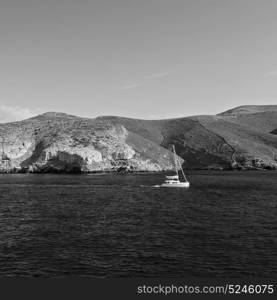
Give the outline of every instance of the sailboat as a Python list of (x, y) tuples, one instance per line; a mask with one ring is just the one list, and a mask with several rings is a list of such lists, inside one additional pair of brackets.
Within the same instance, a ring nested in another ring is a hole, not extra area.
[[(178, 157), (177, 157), (175, 149), (175, 147), (173, 144), (174, 162), (176, 174), (177, 175), (170, 176), (166, 176), (166, 179), (164, 183), (159, 186), (164, 187), (180, 187), (189, 188), (190, 184), (187, 179), (185, 174)], [(178, 166), (181, 170), (184, 181), (180, 181), (179, 177), (178, 168)]]

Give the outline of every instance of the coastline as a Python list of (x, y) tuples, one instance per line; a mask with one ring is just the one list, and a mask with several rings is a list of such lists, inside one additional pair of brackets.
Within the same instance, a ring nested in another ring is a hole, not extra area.
[[(36, 171), (16, 170), (4, 171), (0, 170), (0, 175), (11, 174), (42, 174), (65, 175), (99, 175), (103, 174), (103, 175), (107, 174), (112, 175), (120, 175), (125, 176), (123, 175), (150, 174), (148, 175), (155, 174), (167, 174), (172, 172), (175, 170), (165, 170), (149, 171), (143, 170), (133, 171), (119, 172), (115, 170), (101, 170), (89, 171), (71, 172), (62, 170), (50, 171)], [(219, 172), (217, 173), (224, 172), (244, 172), (253, 171), (266, 172), (277, 171), (277, 169), (273, 168), (217, 168), (196, 168), (194, 169), (186, 169), (186, 172), (197, 172), (206, 171)]]

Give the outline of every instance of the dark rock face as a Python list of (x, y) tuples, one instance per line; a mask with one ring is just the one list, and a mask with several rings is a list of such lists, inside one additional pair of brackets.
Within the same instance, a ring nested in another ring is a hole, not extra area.
[(197, 121), (183, 122), (181, 120), (177, 123), (173, 121), (175, 124), (165, 128), (166, 132), (162, 145), (169, 149), (173, 143), (175, 145), (178, 155), (184, 159), (184, 164), (186, 168), (195, 169), (228, 169), (232, 167), (232, 159), (233, 149), (227, 144), (223, 138), (208, 130)]
[(201, 116), (164, 120), (140, 120), (118, 117), (100, 117), (93, 119), (82, 118), (55, 112), (47, 113), (24, 121), (4, 124), (0, 124), (0, 143), (2, 137), (4, 152), (2, 151), (0, 159), (0, 172), (44, 172), (71, 173), (105, 171), (113, 171), (121, 173), (137, 171), (160, 171), (173, 169), (173, 156), (171, 151), (173, 143), (185, 169), (277, 169), (277, 106), (241, 106), (215, 116)]
[(277, 128), (275, 129), (269, 133), (276, 135), (277, 135)]

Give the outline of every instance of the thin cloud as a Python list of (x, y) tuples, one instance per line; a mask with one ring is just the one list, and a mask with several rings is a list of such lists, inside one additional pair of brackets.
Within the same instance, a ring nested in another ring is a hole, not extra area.
[(168, 76), (168, 73), (166, 72), (157, 72), (159, 73), (155, 73), (144, 76), (145, 79), (155, 79), (162, 78)]
[(28, 108), (24, 108), (19, 106), (10, 106), (5, 104), (1, 104), (0, 102), (0, 123), (4, 123), (8, 122), (19, 121), (21, 120), (30, 118), (38, 114), (40, 112), (37, 110), (32, 110)]
[(168, 74), (167, 72), (157, 72), (155, 73), (150, 74), (143, 76), (144, 77), (140, 80), (139, 80), (125, 84), (118, 88), (118, 90), (125, 90), (134, 89), (142, 86), (148, 82), (148, 81), (156, 79), (161, 79), (169, 75)]
[(137, 88), (141, 86), (142, 84), (143, 83), (138, 83), (138, 82), (136, 83), (132, 83), (124, 85), (118, 88), (120, 90), (127, 90)]
[(277, 76), (277, 70), (273, 70), (271, 71), (270, 71), (264, 74), (265, 77), (270, 77)]

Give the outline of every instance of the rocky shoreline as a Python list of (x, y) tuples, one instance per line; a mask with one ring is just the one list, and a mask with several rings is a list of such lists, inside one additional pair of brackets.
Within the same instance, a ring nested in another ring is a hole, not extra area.
[[(0, 170), (0, 174), (111, 174), (115, 175), (138, 174), (143, 174), (164, 173), (168, 173), (169, 171), (173, 171), (173, 169), (167, 170), (158, 170), (154, 171), (138, 170), (122, 168), (105, 170), (83, 171), (78, 168), (73, 168), (70, 170), (65, 170), (50, 168), (42, 170), (37, 170), (19, 169), (13, 168), (15, 169)], [(275, 167), (266, 166), (262, 168), (256, 167), (251, 167), (245, 168), (247, 167), (227, 168), (212, 168), (190, 169), (186, 169), (186, 171), (231, 171), (229, 172), (236, 171), (273, 171), (277, 170), (276, 166)]]

